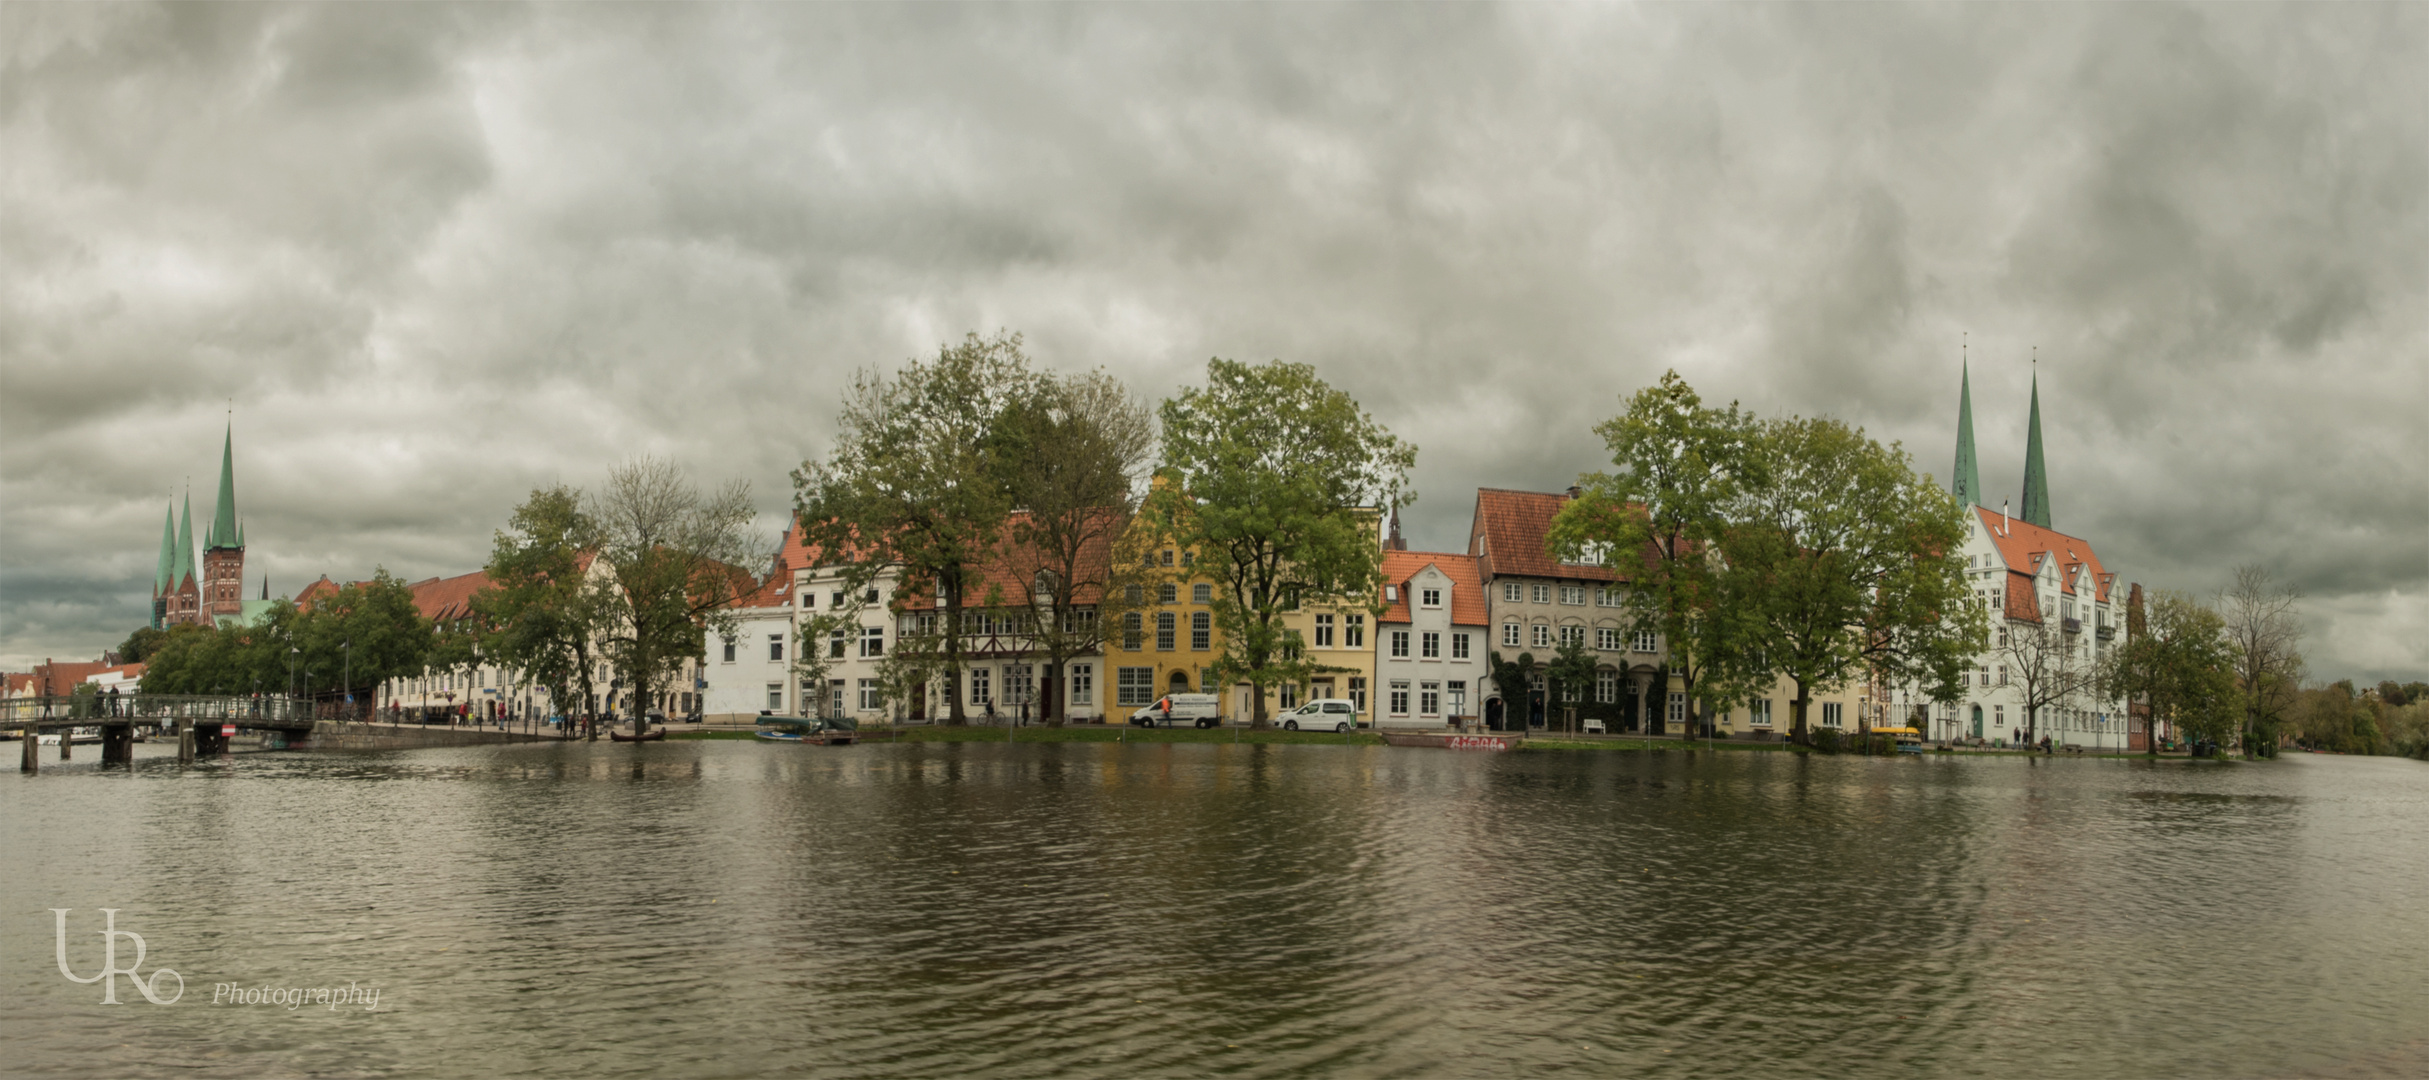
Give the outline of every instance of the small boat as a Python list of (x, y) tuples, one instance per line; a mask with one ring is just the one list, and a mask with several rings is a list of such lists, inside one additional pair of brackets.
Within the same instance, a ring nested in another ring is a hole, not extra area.
[(656, 728), (637, 735), (619, 731), (610, 731), (609, 735), (612, 741), (619, 742), (637, 742), (662, 741), (668, 736), (665, 728)]
[(782, 716), (764, 716), (759, 719), (755, 737), (761, 741), (823, 745), (849, 745), (858, 737), (857, 721), (849, 718), (814, 719)]
[(1386, 743), (1393, 746), (1502, 751), (1518, 748), (1525, 742), (1525, 735), (1518, 733), (1470, 733), (1384, 730), (1379, 733)]

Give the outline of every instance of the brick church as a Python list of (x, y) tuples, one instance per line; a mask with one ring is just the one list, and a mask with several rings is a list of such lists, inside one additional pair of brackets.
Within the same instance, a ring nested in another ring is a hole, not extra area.
[(223, 445), (223, 458), (214, 516), (202, 542), (202, 559), (198, 570), (195, 557), (190, 494), (186, 499), (182, 517), (173, 509), (167, 510), (153, 590), (151, 624), (157, 630), (180, 624), (209, 624), (250, 621), (268, 607), (266, 578), (262, 600), (248, 601), (243, 598), (245, 544), (243, 528), (236, 515), (232, 465), (232, 424)]

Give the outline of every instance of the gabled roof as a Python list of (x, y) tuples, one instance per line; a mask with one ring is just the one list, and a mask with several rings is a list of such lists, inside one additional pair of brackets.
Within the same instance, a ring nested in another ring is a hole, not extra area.
[[(1006, 604), (1020, 604), (1034, 584), (1024, 578), (1025, 568), (1042, 566), (1046, 561), (1035, 552), (1026, 550), (1016, 537), (1027, 512), (1022, 510), (1008, 518), (991, 559), (977, 570), (967, 601), (976, 607), (993, 590)], [(1098, 534), (1083, 545), (1078, 558), (1084, 575), (1100, 578), (1107, 576), (1113, 546), (1121, 529), (1100, 527)], [(896, 605), (906, 610), (935, 609), (938, 603), (913, 586), (897, 590)], [(1102, 600), (1100, 589), (1085, 585), (1074, 592), (1072, 603), (1089, 606)], [(1110, 508), (1097, 512), (1105, 517), (1117, 516), (1118, 511)]]
[(490, 580), (483, 570), (470, 573), (447, 578), (432, 578), (409, 585), (417, 608), (422, 615), (435, 621), (451, 621), (470, 617), (470, 602), (473, 595), (489, 585)]
[(1410, 604), (1411, 581), (1428, 566), (1437, 567), (1451, 582), (1451, 621), (1453, 625), (1489, 626), (1488, 609), (1477, 558), (1466, 554), (1428, 552), (1386, 551), (1383, 555), (1383, 573), (1386, 581), (1396, 587), (1397, 598), (1388, 603), (1378, 623), (1412, 623)]
[(2056, 560), (2062, 595), (2079, 596), (2076, 585), (2079, 575), (2091, 586), (2092, 600), (2107, 602), (2116, 576), (2106, 571), (2089, 542), (1978, 506), (1972, 509), (2009, 573), (2007, 610), (2011, 618), (2038, 620), (2036, 576), (2046, 561)]
[(1525, 576), (1608, 582), (1624, 580), (1609, 567), (1555, 562), (1545, 551), (1552, 519), (1572, 497), (1563, 493), (1542, 493), (1480, 487), (1472, 526), (1469, 553), (1478, 557), (1480, 571), (1484, 577)]

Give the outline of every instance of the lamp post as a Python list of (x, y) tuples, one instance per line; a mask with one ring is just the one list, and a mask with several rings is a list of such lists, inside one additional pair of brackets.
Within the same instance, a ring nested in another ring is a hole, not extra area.
[(344, 671), (343, 702), (350, 718), (353, 711), (351, 707), (353, 696), (350, 675), (351, 643), (349, 639), (342, 643), (341, 647), (344, 652)]

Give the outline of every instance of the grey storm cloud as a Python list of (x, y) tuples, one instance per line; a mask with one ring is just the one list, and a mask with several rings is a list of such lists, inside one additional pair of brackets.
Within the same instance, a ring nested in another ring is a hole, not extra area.
[(1985, 481), (2018, 490), (2028, 391), (2038, 370), (2057, 520), (2132, 581), (2205, 593), (2241, 563), (2266, 564), (2306, 589), (2315, 673), (2418, 677), (2429, 671), (2429, 315), (2429, 8), (2386, 6), (1832, 6), (9, 5), (0, 26), (0, 666), (98, 653), (143, 619), (162, 506), (216, 484), (219, 434), (232, 413), (250, 570), (278, 593), (384, 566), (409, 578), (474, 569), (512, 506), (538, 483), (594, 483), (615, 460), (656, 452), (707, 480), (749, 479), (773, 532), (789, 502), (787, 469), (827, 450), (839, 388), (855, 368), (890, 366), (975, 330), (1017, 329), (1047, 366), (1110, 369), (1152, 400), (1196, 378), (1208, 356), (1308, 361), (1421, 449), (1407, 528), (1416, 546), (1461, 549), (1476, 486), (1556, 489), (1605, 463), (1591, 426), (1671, 367), (1712, 398), (1855, 421), (1947, 475), (1961, 344), (1968, 341)]

